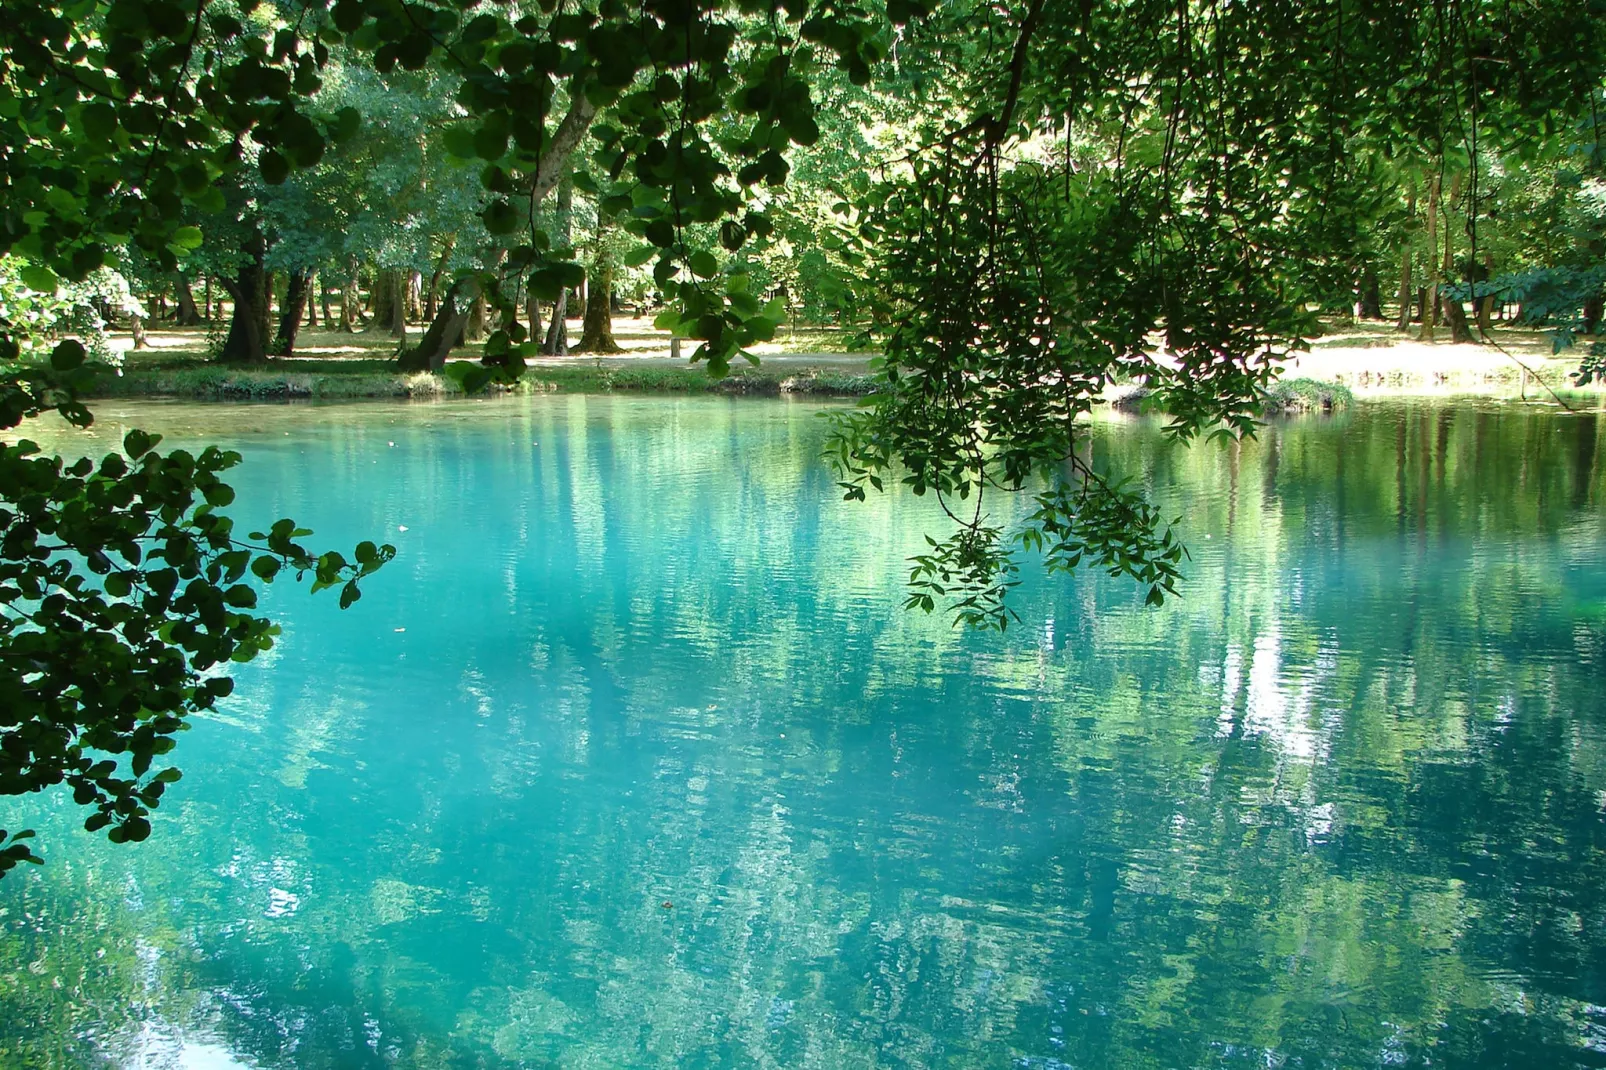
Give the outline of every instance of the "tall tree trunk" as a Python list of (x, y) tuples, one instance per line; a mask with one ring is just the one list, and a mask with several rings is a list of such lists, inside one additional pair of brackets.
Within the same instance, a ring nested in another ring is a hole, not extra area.
[(211, 277), (209, 273), (205, 278), (204, 292), (205, 310), (204, 320), (209, 324), (213, 321), (213, 310), (212, 305), (213, 297)]
[(404, 303), (405, 318), (415, 321), (423, 319), (422, 308), (422, 284), (420, 272), (410, 271), (404, 274), (406, 299)]
[(1428, 247), (1430, 251), (1427, 260), (1430, 272), (1426, 287), (1427, 298), (1424, 302), (1422, 314), (1422, 326), (1418, 335), (1418, 341), (1434, 342), (1438, 303), (1438, 294), (1441, 281), (1438, 256), (1438, 215), (1441, 181), (1436, 174), (1430, 183), (1427, 213)]
[(527, 337), (532, 340), (541, 339), (543, 334), (540, 305), (538, 299), (532, 294), (527, 291), (525, 296), (526, 316), (528, 323)]
[(254, 228), (243, 247), (247, 259), (241, 264), (234, 280), (220, 280), (234, 301), (231, 325), (219, 356), (223, 362), (264, 364), (268, 358), (266, 347), (268, 315), (268, 274), (264, 268), (266, 242), (260, 230)]
[(306, 325), (309, 329), (319, 327), (318, 306), (317, 296), (321, 287), (321, 273), (319, 274), (309, 274), (307, 286), (306, 313)]
[[(1398, 299), (1399, 310), (1396, 328), (1402, 332), (1408, 331), (1411, 319), (1413, 289), (1412, 268), (1412, 248), (1408, 239), (1401, 257), (1401, 272)], [(1416, 194), (1414, 185), (1408, 195), (1407, 216), (1414, 220), (1416, 208)]]
[(1606, 317), (1606, 294), (1598, 292), (1586, 299), (1582, 307), (1582, 334), (1593, 336), (1598, 332), (1602, 319)]
[(440, 283), (456, 243), (456, 233), (447, 236), (442, 252), (437, 260), (428, 285), (423, 317), (427, 321), (433, 321), (436, 314)]
[(381, 269), (375, 272), (370, 290), (370, 295), (372, 322), (377, 328), (389, 330), (394, 320), (394, 303), (396, 290), (393, 272)]
[(179, 326), (192, 327), (199, 325), (202, 320), (188, 279), (179, 276), (176, 283), (176, 303), (175, 324)]
[[(1477, 322), (1479, 333), (1486, 335), (1491, 330), (1495, 299), (1493, 294), (1489, 293), (1479, 300), (1476, 307)], [(1486, 251), (1484, 255), (1484, 282), (1492, 282), (1494, 271), (1494, 264), (1492, 255)]]
[(356, 257), (350, 257), (348, 276), (341, 288), (341, 320), (340, 329), (346, 333), (354, 333), (359, 325), (360, 317), (360, 269)]
[(1450, 327), (1452, 344), (1474, 344), (1476, 340), (1470, 328), (1463, 303), (1446, 292), (1455, 273), (1454, 248), (1454, 229), (1449, 223), (1449, 214), (1459, 202), (1465, 176), (1457, 172), (1452, 179), (1445, 220), (1442, 271), (1442, 283), (1437, 296), (1443, 321)]
[(410, 279), (410, 271), (393, 271), (390, 280), (393, 290), (390, 304), (392, 316), (388, 325), (391, 336), (405, 342), (407, 326), (406, 321), (408, 286)]
[(587, 278), (587, 290), (582, 336), (576, 351), (599, 354), (622, 353), (612, 334), (612, 305), (614, 266), (610, 242), (613, 220), (599, 209), (592, 266)]
[(307, 308), (311, 272), (304, 270), (294, 270), (289, 273), (286, 296), (279, 316), (277, 334), (274, 345), (274, 354), (280, 356), (289, 356), (293, 353), (295, 341)]
[(145, 317), (136, 314), (131, 316), (131, 331), (134, 350), (138, 351), (148, 349), (148, 344), (145, 327)]
[[(552, 317), (542, 349), (546, 355), (566, 356), (568, 352), (568, 340), (566, 323), (568, 308), (568, 291), (566, 287), (559, 292), (553, 306)], [(572, 169), (566, 163), (557, 186), (556, 201), (557, 227), (561, 247), (570, 246), (572, 234), (572, 210), (573, 192)]]
[(473, 343), (483, 341), (487, 333), (488, 312), (486, 300), (482, 294), (476, 294), (469, 304), (468, 314), (463, 327), (459, 344)]
[(566, 356), (568, 352), (568, 340), (566, 327), (568, 292), (566, 288), (561, 290), (553, 306), (552, 318), (548, 326), (542, 352), (547, 355)]
[(1361, 318), (1372, 320), (1383, 320), (1383, 315), (1380, 285), (1375, 267), (1369, 262), (1363, 269), (1360, 280), (1359, 311)]
[(376, 274), (373, 289), (374, 315), (373, 323), (376, 328), (388, 331), (392, 337), (405, 338), (406, 330), (406, 295), (407, 273), (396, 269), (380, 269)]

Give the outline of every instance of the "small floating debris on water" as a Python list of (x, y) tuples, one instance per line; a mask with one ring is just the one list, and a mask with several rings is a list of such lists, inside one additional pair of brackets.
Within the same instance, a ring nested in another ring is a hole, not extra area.
[(387, 444), (390, 447), (395, 447), (396, 443), (393, 441), (388, 441)]
[(399, 627), (392, 630), (396, 633), (404, 633), (407, 629), (404, 627)]
[(398, 525), (398, 531), (403, 532), (409, 530), (407, 526), (403, 525)]
[(668, 910), (673, 909), (673, 905), (671, 901), (665, 900), (661, 905), (662, 909)]
[(707, 711), (712, 711), (718, 709), (718, 704), (709, 704), (706, 708)]

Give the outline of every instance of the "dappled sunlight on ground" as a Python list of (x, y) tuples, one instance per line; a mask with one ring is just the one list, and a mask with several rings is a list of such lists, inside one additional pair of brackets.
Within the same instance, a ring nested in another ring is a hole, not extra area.
[[(1362, 393), (1486, 393), (1534, 396), (1571, 388), (1582, 347), (1553, 355), (1549, 331), (1498, 327), (1487, 344), (1451, 344), (1447, 328), (1439, 328), (1435, 342), (1418, 341), (1418, 325), (1399, 333), (1389, 322), (1330, 324), (1327, 333), (1311, 341), (1311, 349), (1286, 365), (1284, 376), (1336, 381)], [(687, 366), (697, 343), (685, 340), (680, 358), (671, 357), (671, 338), (647, 317), (617, 316), (613, 322), (614, 339), (624, 352), (608, 355), (573, 353), (563, 357), (536, 357), (530, 362), (537, 367), (583, 366), (610, 369), (669, 369)], [(780, 370), (817, 369), (851, 375), (865, 374), (872, 353), (847, 351), (850, 332), (827, 328), (782, 326), (775, 340), (753, 347), (765, 367)], [(303, 328), (298, 337), (295, 357), (312, 362), (371, 362), (392, 360), (402, 342), (383, 331), (341, 332)], [(205, 360), (209, 351), (207, 327), (147, 331), (148, 348), (135, 352), (129, 334), (112, 335), (110, 345), (128, 366), (186, 364)], [(478, 360), (481, 347), (471, 344), (454, 351), (453, 360)], [(570, 340), (578, 340), (582, 332), (579, 319), (568, 320)], [(422, 333), (422, 325), (410, 325), (407, 342), (415, 345)]]

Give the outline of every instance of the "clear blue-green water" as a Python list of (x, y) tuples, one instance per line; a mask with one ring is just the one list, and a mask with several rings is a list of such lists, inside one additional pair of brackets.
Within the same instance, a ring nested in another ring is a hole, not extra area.
[(241, 526), (294, 515), (330, 546), (383, 536), (401, 551), (351, 611), (283, 584), (267, 600), (286, 632), (217, 715), (197, 722), (176, 753), (185, 772), (144, 845), (116, 848), (84, 833), (64, 796), (5, 800), (0, 819), (38, 827), (48, 864), (0, 881), (0, 1065), (36, 1067), (1011, 1067), (1606, 1067), (1606, 417), (1511, 406), (1375, 403), (1342, 418), (1276, 424), (1253, 444), (1174, 448), (1147, 422), (1099, 422), (1095, 461), (1138, 474), (1183, 521), (1193, 557), (1182, 599), (1153, 611), (1120, 580), (1027, 576), (1007, 635), (971, 635), (899, 608), (905, 560), (938, 525), (926, 502), (902, 496), (843, 504), (817, 454), (824, 429), (812, 406), (774, 402), (550, 397), (422, 407), (218, 408), (107, 403), (90, 444), (52, 432), (64, 448), (100, 449), (130, 424), (238, 446)]

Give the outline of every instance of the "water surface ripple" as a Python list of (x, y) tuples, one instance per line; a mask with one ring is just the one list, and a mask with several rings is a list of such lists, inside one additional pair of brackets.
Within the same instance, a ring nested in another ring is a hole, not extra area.
[(927, 502), (904, 495), (843, 504), (817, 454), (825, 429), (810, 405), (747, 401), (548, 397), (420, 407), (217, 407), (106, 403), (95, 438), (39, 431), (64, 449), (102, 449), (135, 422), (182, 442), (222, 440), (242, 450), (241, 527), (294, 515), (331, 546), (382, 536), (401, 551), (350, 612), (286, 586), (266, 601), (286, 625), (279, 647), (242, 671), (234, 698), (185, 737), (177, 754), (185, 772), (144, 845), (117, 849), (74, 828), (80, 816), (64, 797), (5, 800), (0, 823), (37, 826), (49, 864), (0, 882), (0, 1065), (168, 1067), (569, 1067), (1606, 1067), (1606, 416), (1466, 404), (1369, 404), (1343, 419), (1283, 422), (1245, 445), (1175, 447), (1144, 421), (1098, 422), (1095, 462), (1138, 476), (1182, 523), (1192, 556), (1183, 598), (1149, 611), (1131, 584), (1098, 576), (1045, 580), (1028, 565), (1008, 634), (974, 635), (899, 609), (906, 559), (939, 524)]

